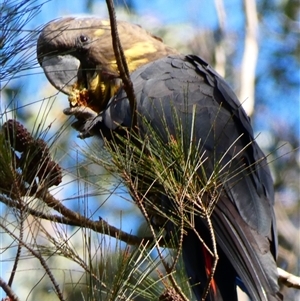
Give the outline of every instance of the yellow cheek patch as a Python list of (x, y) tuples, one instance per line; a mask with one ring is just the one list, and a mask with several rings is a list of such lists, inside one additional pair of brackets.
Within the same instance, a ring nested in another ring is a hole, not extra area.
[(95, 91), (98, 87), (98, 86), (101, 81), (101, 79), (99, 73), (97, 73), (97, 75), (92, 78), (93, 79), (88, 78), (88, 89), (91, 91)]
[(142, 58), (138, 60), (130, 61), (130, 58), (127, 58), (127, 62), (128, 66), (130, 72), (132, 72), (142, 65), (143, 65), (149, 62), (150, 61), (146, 58)]
[(129, 71), (132, 72), (142, 65), (143, 65), (149, 62), (148, 56), (152, 53), (156, 53), (157, 50), (153, 43), (150, 43), (146, 41), (142, 42), (140, 42), (133, 44), (130, 48), (125, 50), (124, 52), (128, 65)]
[(146, 54), (153, 53), (157, 51), (157, 50), (153, 43), (150, 43), (146, 41), (142, 42), (138, 42), (134, 44), (128, 49), (124, 51), (125, 57), (127, 58), (131, 58), (143, 56)]
[[(143, 58), (131, 60), (131, 58), (130, 57), (126, 57), (126, 59), (128, 67), (130, 73), (134, 71), (139, 67), (143, 65), (148, 63), (149, 61), (149, 59), (147, 58)], [(119, 72), (117, 65), (116, 60), (113, 60), (109, 62), (110, 69), (114, 71), (114, 72), (118, 74)]]

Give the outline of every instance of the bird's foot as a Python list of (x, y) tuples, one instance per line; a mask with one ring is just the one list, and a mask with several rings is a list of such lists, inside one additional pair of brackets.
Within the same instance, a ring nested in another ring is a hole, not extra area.
[(73, 116), (77, 119), (73, 124), (72, 122), (72, 127), (78, 131), (79, 133), (78, 137), (82, 139), (84, 139), (93, 136), (97, 134), (94, 130), (97, 123), (102, 122), (102, 116), (88, 107), (82, 106), (76, 106), (78, 107), (73, 107), (67, 108), (63, 110), (63, 113), (68, 116)]

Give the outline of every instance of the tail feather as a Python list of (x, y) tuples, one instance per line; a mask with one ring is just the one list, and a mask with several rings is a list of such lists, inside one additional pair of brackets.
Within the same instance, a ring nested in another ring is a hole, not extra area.
[[(213, 258), (200, 241), (195, 233), (193, 229), (187, 229), (187, 235), (185, 235), (183, 242), (183, 258), (186, 270), (188, 276), (197, 300), (202, 300), (204, 293), (213, 264)], [(237, 301), (236, 285), (235, 283), (236, 273), (229, 261), (227, 260), (222, 250), (221, 249), (217, 251), (220, 258), (207, 296), (205, 300), (208, 301)], [(210, 235), (208, 229), (203, 223), (201, 218), (197, 216), (195, 223), (195, 227), (202, 239), (204, 239), (210, 247)]]
[[(229, 201), (219, 200), (215, 208), (212, 216), (212, 220), (217, 243), (217, 250), (219, 259), (212, 283), (206, 301), (238, 301), (237, 296), (236, 287), (238, 280), (242, 281), (244, 288), (251, 299), (257, 301), (277, 301), (282, 300), (277, 281), (278, 277), (276, 264), (273, 256), (270, 250), (268, 239), (260, 236), (248, 226), (239, 215), (233, 204)], [(202, 300), (204, 292), (212, 266), (212, 257), (199, 240), (193, 229), (188, 229), (183, 241), (183, 258), (188, 276), (197, 300)], [(200, 217), (195, 217), (195, 229), (208, 246), (211, 247), (211, 239), (208, 227)]]
[(224, 202), (220, 200), (216, 207), (212, 216), (214, 229), (218, 244), (225, 254), (226, 258), (230, 261), (238, 276), (242, 281), (246, 288), (249, 295), (252, 300), (263, 300), (267, 301), (276, 300), (282, 300), (282, 296), (279, 292), (278, 281), (278, 277), (276, 263), (273, 255), (270, 251), (270, 242), (267, 237), (263, 237), (249, 227), (240, 216), (233, 204), (229, 201)]

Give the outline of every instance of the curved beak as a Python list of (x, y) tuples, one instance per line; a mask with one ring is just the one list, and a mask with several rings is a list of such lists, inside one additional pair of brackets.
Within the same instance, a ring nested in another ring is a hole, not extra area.
[(53, 55), (51, 56), (45, 56), (42, 58), (41, 65), (47, 78), (54, 87), (58, 90), (68, 95), (70, 95), (75, 84), (78, 84), (81, 76), (79, 75), (80, 71), (80, 61), (75, 57), (71, 55)]
[[(74, 56), (70, 54), (58, 55), (60, 54), (46, 55), (40, 58), (39, 61), (49, 82), (58, 90), (68, 95), (69, 104), (70, 103), (72, 107), (80, 102), (93, 109), (98, 112), (101, 111), (117, 88), (117, 79), (112, 80), (111, 78), (102, 77), (101, 68), (96, 66), (88, 68), (83, 68), (84, 64)], [(112, 87), (114, 87), (114, 91), (112, 91)]]

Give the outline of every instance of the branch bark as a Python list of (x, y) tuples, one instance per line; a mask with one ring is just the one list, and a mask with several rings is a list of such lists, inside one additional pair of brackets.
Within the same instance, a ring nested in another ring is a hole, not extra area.
[(283, 284), (288, 287), (298, 289), (300, 289), (300, 277), (289, 273), (284, 270), (280, 268), (277, 268), (279, 276), (279, 282)]
[[(39, 218), (57, 223), (68, 225), (88, 228), (99, 233), (105, 234), (115, 238), (117, 238), (131, 245), (139, 245), (143, 242), (146, 243), (154, 241), (152, 237), (138, 237), (125, 232), (111, 225), (105, 221), (101, 219), (98, 221), (93, 221), (82, 215), (65, 207), (60, 201), (55, 198), (48, 192), (42, 193), (37, 197), (46, 203), (50, 207), (59, 212), (62, 216), (51, 214), (46, 214), (40, 211), (33, 209), (29, 207), (26, 207), (26, 212), (31, 215)], [(19, 203), (4, 196), (0, 196), (0, 201), (10, 207), (15, 209), (20, 210), (20, 205)]]
[(132, 82), (130, 78), (130, 75), (127, 63), (119, 37), (116, 18), (114, 5), (113, 0), (106, 0), (110, 20), (111, 28), (112, 42), (116, 60), (117, 64), (120, 74), (120, 76), (124, 84), (124, 89), (130, 104), (131, 111), (132, 117), (132, 128), (135, 129), (137, 119), (136, 112), (136, 101)]
[(18, 297), (7, 283), (0, 277), (0, 286), (4, 291), (8, 297), (9, 298), (3, 298), (2, 301), (20, 301), (20, 299)]

